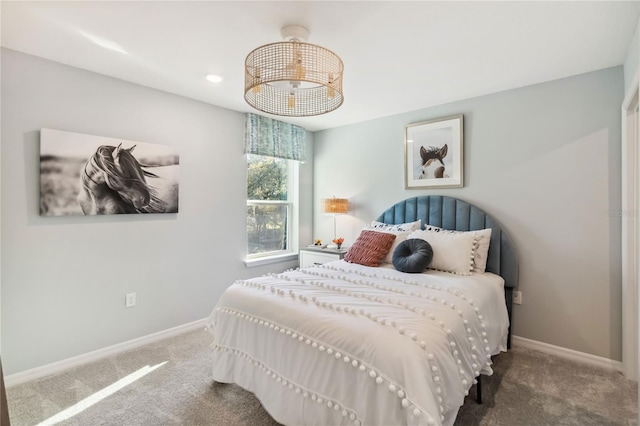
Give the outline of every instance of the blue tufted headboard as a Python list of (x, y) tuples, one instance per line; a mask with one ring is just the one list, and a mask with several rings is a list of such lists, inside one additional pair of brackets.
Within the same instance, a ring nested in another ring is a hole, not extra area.
[[(395, 204), (383, 212), (376, 220), (385, 223), (396, 224), (421, 220), (423, 228), (427, 224), (451, 230), (465, 231), (491, 228), (492, 230), (486, 270), (501, 276), (505, 281), (505, 295), (510, 321), (512, 321), (512, 302), (513, 290), (518, 284), (518, 263), (516, 254), (511, 240), (507, 234), (493, 218), (478, 208), (462, 200), (446, 196), (420, 196), (406, 199)], [(509, 336), (509, 345), (510, 347), (511, 326)]]

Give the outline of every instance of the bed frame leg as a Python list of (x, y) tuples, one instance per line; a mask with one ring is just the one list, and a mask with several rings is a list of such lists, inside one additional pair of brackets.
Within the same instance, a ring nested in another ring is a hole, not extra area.
[(476, 390), (477, 402), (478, 404), (482, 404), (482, 378), (481, 380), (482, 375), (479, 375), (477, 378)]
[(505, 287), (505, 294), (506, 304), (508, 312), (509, 322), (508, 334), (507, 343), (507, 349), (511, 349), (511, 341), (513, 326), (513, 294), (514, 288)]

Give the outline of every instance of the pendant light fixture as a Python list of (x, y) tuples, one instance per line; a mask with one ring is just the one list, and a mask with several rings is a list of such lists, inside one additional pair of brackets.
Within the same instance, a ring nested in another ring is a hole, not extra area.
[(256, 48), (247, 55), (245, 62), (245, 89), (244, 96), (247, 103), (259, 111), (280, 116), (301, 117), (325, 114), (338, 108), (343, 102), (342, 80), (344, 67), (341, 59), (333, 52), (323, 47), (305, 42), (310, 34), (306, 28), (296, 25), (282, 27), (281, 32), (284, 41), (269, 44)]

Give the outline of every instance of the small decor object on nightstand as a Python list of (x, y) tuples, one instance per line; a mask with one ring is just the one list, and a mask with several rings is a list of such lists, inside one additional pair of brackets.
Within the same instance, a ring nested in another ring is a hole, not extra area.
[(340, 250), (344, 241), (344, 238), (340, 237), (340, 238), (333, 239), (333, 243), (335, 244), (337, 249)]
[(314, 239), (313, 242), (314, 243), (307, 246), (308, 247), (312, 247), (316, 248), (323, 249), (327, 247), (327, 245), (322, 243), (322, 240), (318, 239)]

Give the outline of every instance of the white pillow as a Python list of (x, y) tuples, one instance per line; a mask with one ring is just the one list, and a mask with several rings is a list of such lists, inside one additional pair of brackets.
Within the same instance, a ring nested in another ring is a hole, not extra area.
[(481, 230), (473, 231), (468, 231), (475, 234), (477, 240), (477, 244), (474, 257), (474, 272), (484, 273), (486, 269), (487, 262), (492, 230), (489, 228)]
[(403, 241), (406, 240), (409, 235), (412, 231), (407, 231), (389, 230), (378, 228), (366, 227), (363, 229), (378, 232), (388, 233), (396, 235), (396, 239), (394, 240), (392, 245), (389, 251), (385, 257), (382, 261), (382, 263), (393, 263), (393, 253), (398, 245)]
[(412, 231), (421, 229), (421, 222), (422, 221), (418, 220), (413, 222), (398, 224), (387, 224), (380, 222), (376, 221), (372, 221), (370, 227), (377, 230), (398, 231)]
[(471, 231), (458, 231), (448, 230), (430, 225), (426, 225), (425, 230), (437, 232), (452, 233), (462, 233), (466, 232), (474, 234), (476, 236), (477, 242), (474, 254), (474, 261), (473, 272), (485, 273), (486, 265), (488, 258), (488, 253), (490, 245), (491, 235), (492, 231), (491, 228)]
[(430, 244), (433, 250), (433, 258), (428, 268), (463, 275), (470, 275), (473, 270), (475, 250), (477, 243), (476, 237), (473, 233), (467, 232), (438, 232), (423, 230), (412, 232), (406, 239), (419, 238), (425, 240)]

